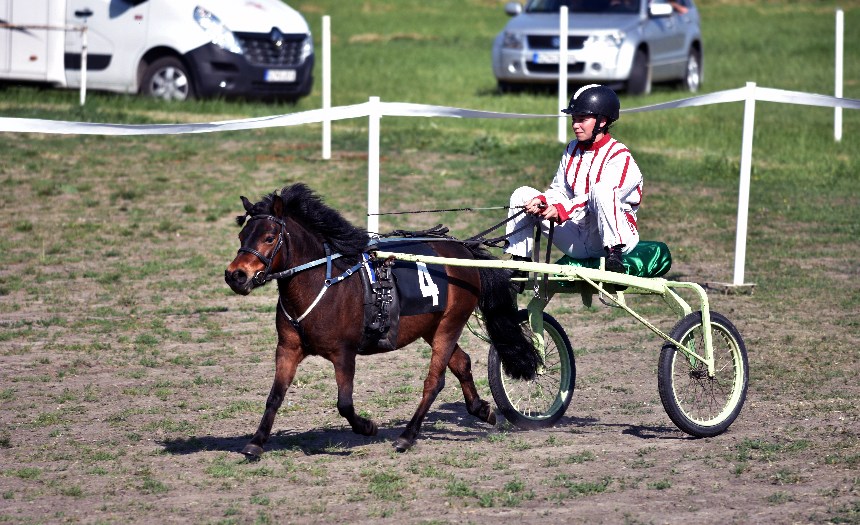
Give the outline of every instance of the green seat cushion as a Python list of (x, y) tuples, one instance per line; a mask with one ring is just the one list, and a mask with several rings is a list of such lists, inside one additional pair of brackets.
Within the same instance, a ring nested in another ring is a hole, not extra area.
[[(622, 261), (628, 275), (650, 278), (664, 276), (671, 267), (671, 254), (666, 244), (658, 241), (640, 241), (631, 252), (623, 256)], [(566, 255), (555, 264), (599, 269), (600, 265), (600, 258), (574, 259)]]

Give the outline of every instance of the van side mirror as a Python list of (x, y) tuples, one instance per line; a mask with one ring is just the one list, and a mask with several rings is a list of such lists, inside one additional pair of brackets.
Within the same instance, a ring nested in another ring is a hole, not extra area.
[(649, 4), (649, 13), (650, 17), (656, 18), (661, 17), (667, 17), (672, 15), (674, 9), (671, 4), (665, 3), (655, 3), (657, 2)]
[(505, 13), (509, 16), (516, 16), (522, 13), (523, 8), (521, 3), (517, 2), (508, 2), (505, 6)]

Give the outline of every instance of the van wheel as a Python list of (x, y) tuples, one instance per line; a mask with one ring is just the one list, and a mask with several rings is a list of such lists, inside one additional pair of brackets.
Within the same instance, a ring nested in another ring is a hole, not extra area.
[(627, 92), (632, 95), (648, 95), (651, 91), (651, 74), (648, 56), (644, 49), (638, 49), (635, 53), (627, 85)]
[(165, 57), (156, 60), (146, 68), (140, 87), (141, 94), (160, 98), (164, 100), (181, 100), (193, 99), (195, 95), (190, 75), (185, 65), (178, 59), (174, 57)]

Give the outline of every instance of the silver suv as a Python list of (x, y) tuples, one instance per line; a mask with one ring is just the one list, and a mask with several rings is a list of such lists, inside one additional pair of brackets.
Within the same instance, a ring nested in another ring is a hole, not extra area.
[(650, 93), (652, 82), (677, 81), (688, 91), (697, 92), (703, 80), (703, 60), (699, 13), (692, 0), (529, 0), (524, 8), (519, 2), (510, 2), (505, 7), (506, 13), (513, 17), (494, 41), (492, 53), (493, 70), (501, 91), (511, 91), (525, 84), (558, 83), (559, 55), (559, 12), (561, 4), (569, 7), (568, 61), (568, 80), (577, 84), (600, 83), (623, 88), (630, 94), (645, 94)]

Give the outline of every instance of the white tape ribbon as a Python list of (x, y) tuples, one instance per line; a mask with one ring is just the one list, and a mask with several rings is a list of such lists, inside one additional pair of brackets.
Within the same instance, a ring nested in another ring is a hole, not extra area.
[[(335, 107), (328, 110), (320, 109), (291, 114), (206, 123), (138, 125), (93, 123), (0, 117), (0, 132), (11, 132), (119, 136), (144, 135), (166, 135), (216, 132), (294, 126), (326, 121), (368, 117), (372, 106), (367, 103), (353, 105)], [(508, 119), (565, 118), (564, 114), (529, 114), (496, 112), (441, 106), (406, 103), (393, 103), (379, 102), (375, 107), (380, 116)], [(754, 90), (757, 101), (775, 102), (826, 107), (840, 107), (850, 109), (860, 109), (860, 100), (758, 87)], [(746, 99), (747, 88), (739, 88), (641, 107), (621, 110), (626, 114), (742, 101)]]

